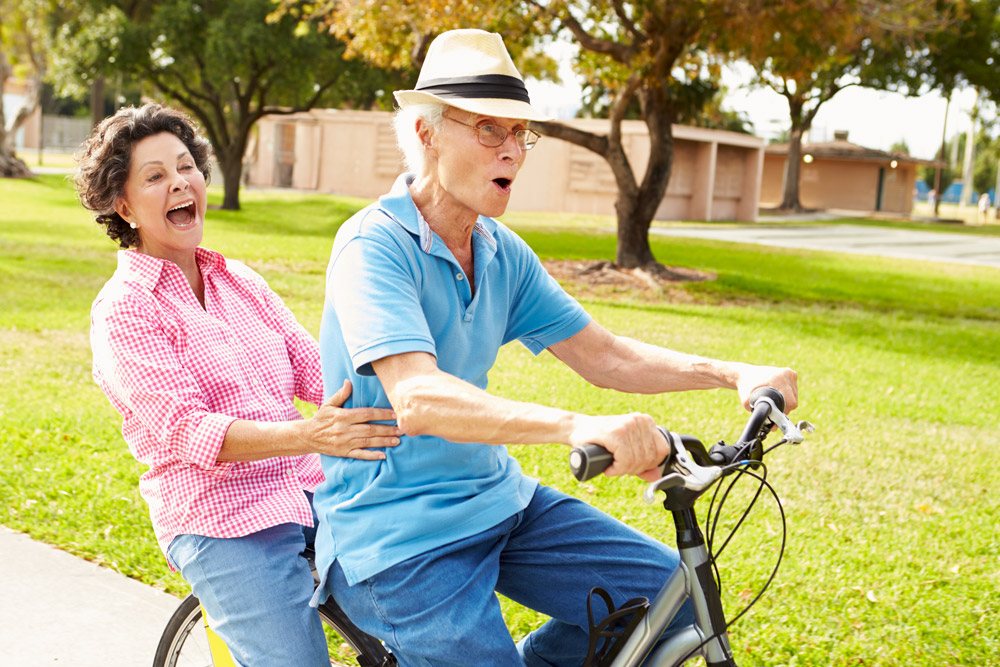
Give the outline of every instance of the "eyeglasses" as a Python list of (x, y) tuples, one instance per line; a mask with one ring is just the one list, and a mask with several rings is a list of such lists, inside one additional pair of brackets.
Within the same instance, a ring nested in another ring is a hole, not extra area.
[[(501, 146), (506, 140), (511, 131), (501, 126), (493, 125), (474, 126), (447, 116), (442, 117), (474, 130), (477, 134), (478, 140), (481, 145), (493, 148)], [(518, 145), (525, 151), (532, 149), (540, 138), (538, 134), (532, 130), (522, 129), (513, 133)]]

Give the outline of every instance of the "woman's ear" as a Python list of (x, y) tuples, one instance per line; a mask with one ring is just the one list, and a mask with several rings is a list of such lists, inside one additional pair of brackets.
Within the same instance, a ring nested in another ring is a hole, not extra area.
[(131, 217), (131, 211), (123, 196), (116, 198), (114, 208), (116, 213), (125, 221), (131, 223), (135, 222)]

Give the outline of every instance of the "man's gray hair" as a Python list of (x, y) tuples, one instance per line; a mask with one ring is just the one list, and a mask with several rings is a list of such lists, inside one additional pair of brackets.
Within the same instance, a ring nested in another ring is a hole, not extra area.
[(416, 123), (418, 119), (422, 119), (432, 127), (437, 128), (444, 118), (443, 114), (448, 105), (437, 103), (427, 103), (410, 105), (397, 111), (393, 119), (393, 123), (398, 145), (403, 154), (404, 163), (407, 170), (419, 176), (424, 168), (424, 155), (425, 147), (422, 143), (416, 131)]

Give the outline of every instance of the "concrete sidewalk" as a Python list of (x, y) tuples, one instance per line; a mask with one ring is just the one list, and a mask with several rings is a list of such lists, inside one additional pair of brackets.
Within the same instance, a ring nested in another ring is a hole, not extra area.
[(994, 237), (960, 233), (912, 230), (844, 224), (824, 225), (768, 224), (760, 222), (756, 225), (731, 226), (723, 224), (716, 226), (652, 226), (650, 232), (657, 235), (678, 236), (783, 247), (821, 250), (940, 262), (967, 264), (1000, 268), (1000, 237)]
[(80, 667), (139, 667), (151, 665), (159, 638), (170, 616), (180, 601), (175, 597), (0, 526), (0, 664), (4, 667), (31, 667), (53, 665)]

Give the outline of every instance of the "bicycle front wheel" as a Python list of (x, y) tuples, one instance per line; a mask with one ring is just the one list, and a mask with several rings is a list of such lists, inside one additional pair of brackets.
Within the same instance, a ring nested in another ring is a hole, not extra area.
[[(153, 667), (213, 667), (212, 651), (203, 621), (200, 603), (194, 595), (188, 595), (181, 603), (170, 619), (161, 638), (154, 658)], [(356, 627), (331, 598), (318, 609), (324, 625), (332, 666), (337, 667), (357, 666), (362, 667), (393, 667), (397, 662), (378, 640), (366, 634)]]

